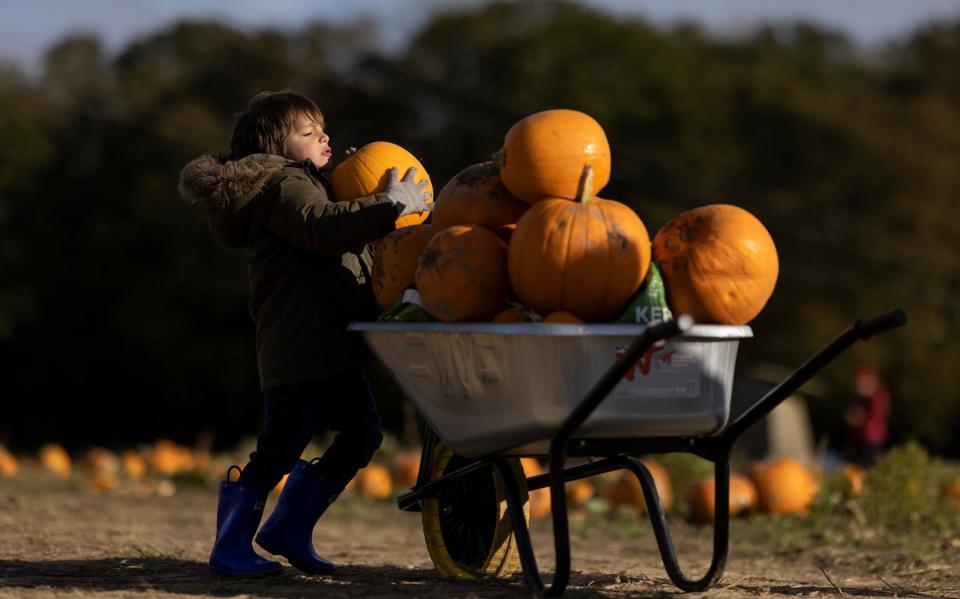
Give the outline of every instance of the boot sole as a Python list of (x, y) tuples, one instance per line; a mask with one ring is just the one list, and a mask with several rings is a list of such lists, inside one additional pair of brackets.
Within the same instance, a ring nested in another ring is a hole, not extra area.
[(220, 577), (231, 578), (264, 578), (274, 576), (282, 573), (283, 567), (281, 566), (277, 568), (260, 572), (237, 572), (208, 563), (208, 569), (211, 573)]
[(317, 569), (305, 564), (299, 560), (292, 559), (287, 555), (275, 547), (271, 547), (269, 543), (264, 544), (259, 537), (256, 540), (257, 545), (272, 555), (280, 556), (286, 559), (293, 567), (302, 572), (313, 575), (322, 575), (334, 573), (337, 567), (333, 566), (328, 569)]

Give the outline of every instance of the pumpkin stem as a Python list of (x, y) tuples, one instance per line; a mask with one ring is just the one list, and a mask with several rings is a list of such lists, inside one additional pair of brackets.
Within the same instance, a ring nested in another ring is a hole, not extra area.
[(575, 198), (576, 203), (588, 204), (592, 202), (593, 196), (592, 197), (593, 181), (594, 177), (592, 167), (588, 162), (584, 167), (578, 185), (577, 194)]

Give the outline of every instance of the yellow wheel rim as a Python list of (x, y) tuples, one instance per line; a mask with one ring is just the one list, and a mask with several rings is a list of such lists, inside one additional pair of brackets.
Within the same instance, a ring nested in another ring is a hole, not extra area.
[[(518, 569), (519, 559), (501, 476), (490, 469), (484, 468), (466, 477), (462, 484), (458, 483), (438, 496), (424, 500), (421, 513), (424, 535), (429, 554), (437, 570), (446, 575), (459, 578), (506, 577)], [(432, 454), (430, 465), (430, 479), (434, 480), (471, 462), (455, 454), (442, 443), (438, 442)], [(529, 507), (526, 481), (519, 459), (510, 459), (509, 463), (519, 487), (523, 506), (524, 517), (529, 523)]]

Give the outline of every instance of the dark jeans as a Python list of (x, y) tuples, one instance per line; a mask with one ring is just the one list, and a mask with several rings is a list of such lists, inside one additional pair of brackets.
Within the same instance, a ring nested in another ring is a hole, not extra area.
[(242, 487), (264, 491), (272, 489), (296, 464), (314, 433), (324, 430), (338, 431), (334, 440), (316, 464), (326, 480), (345, 486), (359, 470), (368, 464), (381, 443), (380, 420), (369, 384), (362, 370), (357, 369), (342, 373), (321, 381), (281, 387), (264, 392), (265, 422), (254, 452), (250, 454), (250, 462), (244, 469), (240, 479)]

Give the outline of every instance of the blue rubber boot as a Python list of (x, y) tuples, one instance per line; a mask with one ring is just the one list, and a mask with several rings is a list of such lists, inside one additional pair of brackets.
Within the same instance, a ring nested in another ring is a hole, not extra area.
[(313, 548), (312, 535), (316, 522), (343, 489), (343, 485), (331, 483), (325, 480), (318, 469), (301, 459), (289, 474), (283, 490), (274, 510), (257, 535), (256, 543), (271, 554), (283, 556), (296, 568), (309, 574), (325, 574), (335, 570), (335, 565), (319, 556)]
[(280, 563), (264, 559), (255, 553), (252, 546), (252, 540), (262, 518), (267, 492), (241, 488), (238, 482), (222, 481), (218, 505), (218, 532), (208, 564), (209, 569), (220, 574), (242, 576), (256, 576), (280, 572), (283, 567)]

